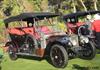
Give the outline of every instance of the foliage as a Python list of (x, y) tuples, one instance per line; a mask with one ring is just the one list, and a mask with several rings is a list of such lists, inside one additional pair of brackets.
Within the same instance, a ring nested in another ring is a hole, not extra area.
[[(2, 18), (6, 18), (12, 16), (17, 15), (23, 12), (47, 12), (45, 11), (50, 12), (60, 13), (61, 15), (64, 14), (75, 12), (80, 11), (85, 11), (85, 9), (89, 10), (93, 10), (96, 9), (100, 10), (100, 0), (0, 0), (0, 19)], [(4, 39), (5, 37), (3, 36), (6, 36), (2, 34), (4, 34), (4, 24), (0, 24), (0, 29), (1, 27), (0, 32), (0, 39)]]
[[(77, 12), (77, 11), (97, 10), (95, 9), (95, 6), (96, 8), (99, 9), (100, 5), (99, 3), (100, 3), (100, 0), (48, 0), (49, 1), (49, 5), (54, 7), (53, 8), (55, 10), (55, 12), (59, 12), (63, 14), (65, 14), (65, 13)], [(98, 1), (95, 3), (95, 1)], [(55, 9), (55, 8), (57, 8)], [(95, 4), (96, 4), (96, 5)], [(57, 10), (56, 10), (57, 9)]]
[[(3, 10), (2, 11), (6, 13), (4, 13), (6, 16), (15, 15), (16, 15), (22, 12), (23, 9), (19, 2), (19, 0), (4, 0), (3, 3), (2, 8)], [(11, 13), (8, 15), (6, 15), (7, 13)]]
[[(35, 11), (39, 11), (37, 12), (42, 11), (49, 11), (53, 12), (62, 13), (62, 14), (67, 13), (74, 12), (75, 8), (77, 12), (78, 11), (83, 11), (84, 9), (81, 3), (81, 1), (82, 1), (85, 6), (86, 6), (87, 10), (93, 10), (94, 9), (94, 5), (93, 7), (95, 0), (3, 0), (4, 1), (0, 1), (0, 9), (1, 7), (0, 11), (5, 12), (5, 11), (11, 13), (7, 15), (15, 15), (30, 9), (31, 8), (32, 9), (34, 9), (30, 12)], [(98, 0), (97, 1), (97, 7), (99, 10), (100, 4), (99, 6), (100, 1)], [(25, 6), (26, 4), (29, 8), (25, 8), (27, 7)], [(30, 6), (27, 5), (31, 4), (30, 5)]]
[(44, 11), (48, 10), (48, 0), (29, 0), (29, 2), (31, 2), (34, 8), (34, 11)]

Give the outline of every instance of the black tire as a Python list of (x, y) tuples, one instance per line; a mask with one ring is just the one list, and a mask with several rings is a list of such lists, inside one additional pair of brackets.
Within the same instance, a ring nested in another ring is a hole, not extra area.
[(8, 47), (9, 45), (8, 53), (11, 60), (17, 60), (17, 58), (18, 58), (16, 53), (16, 49), (13, 44), (9, 44)]
[(65, 68), (67, 66), (68, 62), (68, 55), (65, 49), (62, 45), (56, 44), (55, 44), (51, 47), (50, 51), (49, 55), (50, 54), (49, 58), (50, 56), (50, 61), (52, 62), (50, 62), (54, 67), (61, 68)]
[(95, 57), (96, 53), (96, 49), (93, 43), (90, 41), (89, 43), (83, 44), (85, 45), (81, 47), (86, 50), (84, 51), (83, 51), (82, 55), (80, 57), (81, 59), (90, 60), (91, 60)]

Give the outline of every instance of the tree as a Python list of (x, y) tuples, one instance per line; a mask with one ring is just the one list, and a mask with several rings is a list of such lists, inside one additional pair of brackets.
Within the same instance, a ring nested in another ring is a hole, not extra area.
[(98, 8), (99, 11), (100, 9), (100, 0), (98, 0), (97, 4)]
[(76, 11), (77, 13), (76, 6), (75, 3), (76, 5), (75, 0), (72, 0), (73, 10), (74, 14)]
[(79, 0), (81, 3), (85, 11), (87, 11), (87, 7), (85, 5), (83, 0)]
[(5, 16), (5, 17), (13, 15), (16, 15), (22, 12), (22, 10), (23, 10), (21, 5), (19, 4), (19, 0), (4, 0), (3, 3), (2, 8), (1, 9)]

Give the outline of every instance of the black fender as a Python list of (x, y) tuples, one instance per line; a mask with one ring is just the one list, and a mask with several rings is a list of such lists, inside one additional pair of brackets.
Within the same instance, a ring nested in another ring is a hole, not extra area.
[(12, 44), (12, 42), (10, 41), (6, 43), (4, 47), (8, 47), (9, 44)]
[(17, 44), (11, 41), (10, 41), (6, 43), (4, 47), (7, 48), (5, 51), (6, 52), (10, 51), (9, 50), (9, 45), (12, 44), (14, 46), (12, 47), (16, 49), (16, 53), (18, 48)]
[(68, 44), (70, 41), (68, 36), (55, 36), (57, 37), (53, 37), (49, 39), (53, 40), (48, 42), (49, 45), (52, 44), (58, 43), (61, 44), (66, 47), (67, 45), (68, 47)]
[(55, 41), (60, 43), (65, 46), (68, 46), (68, 44), (70, 41), (68, 37), (66, 35), (65, 37), (61, 37), (56, 40)]
[(8, 47), (9, 45), (10, 44), (16, 45), (13, 47), (17, 48), (18, 47), (16, 43), (11, 41), (10, 41), (6, 43), (4, 47)]
[(47, 44), (45, 51), (45, 55), (48, 55), (52, 45), (57, 44), (63, 45), (63, 47), (67, 50), (69, 46), (68, 45), (69, 41), (70, 42), (68, 37), (66, 36), (58, 36), (50, 38), (52, 41), (49, 41)]

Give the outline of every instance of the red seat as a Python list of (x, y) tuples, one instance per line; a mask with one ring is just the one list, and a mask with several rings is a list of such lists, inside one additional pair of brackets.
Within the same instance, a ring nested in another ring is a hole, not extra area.
[(46, 26), (42, 26), (40, 27), (39, 27), (44, 34), (48, 34), (52, 33), (52, 30), (48, 29), (50, 28)]
[[(40, 36), (38, 32), (36, 32), (34, 27), (19, 27), (15, 28), (9, 28), (8, 31), (10, 34), (16, 35), (20, 35), (29, 34), (35, 36), (36, 39), (40, 38)], [(47, 26), (41, 26), (36, 29), (38, 29), (45, 34), (47, 34), (52, 33), (52, 29), (51, 31)]]

